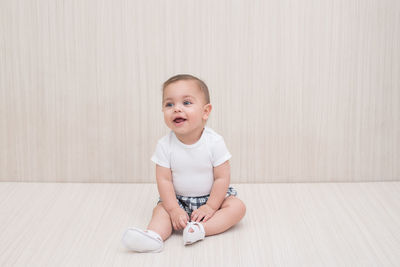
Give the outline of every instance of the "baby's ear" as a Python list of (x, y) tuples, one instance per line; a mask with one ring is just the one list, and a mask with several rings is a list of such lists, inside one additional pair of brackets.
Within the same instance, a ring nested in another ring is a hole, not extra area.
[(204, 110), (203, 119), (206, 120), (207, 120), (212, 109), (212, 105), (211, 104), (207, 104), (204, 106)]

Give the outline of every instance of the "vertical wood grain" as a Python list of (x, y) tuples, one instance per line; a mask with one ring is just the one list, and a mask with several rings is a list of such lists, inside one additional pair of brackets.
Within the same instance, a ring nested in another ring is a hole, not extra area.
[(150, 161), (157, 139), (167, 133), (160, 107), (162, 82), (176, 73), (190, 73), (203, 79), (208, 83), (214, 108), (208, 126), (223, 135), (232, 155), (232, 181), (239, 182), (364, 181), (400, 180), (400, 2), (395, 0), (345, 1), (288, 0), (284, 1), (106, 1), (15, 1), (0, 1), (0, 181), (154, 182), (154, 166)]

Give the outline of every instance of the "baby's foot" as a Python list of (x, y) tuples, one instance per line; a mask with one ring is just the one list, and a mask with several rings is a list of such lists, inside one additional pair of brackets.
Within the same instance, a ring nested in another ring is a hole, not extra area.
[(188, 223), (184, 230), (183, 231), (183, 239), (184, 245), (188, 245), (204, 239), (205, 237), (205, 232), (204, 228), (202, 224), (197, 222), (188, 222)]
[(124, 234), (122, 238), (122, 243), (129, 249), (133, 251), (140, 252), (160, 252), (163, 248), (163, 243), (162, 239), (159, 234), (151, 230), (143, 231), (140, 229), (132, 227), (127, 229)]

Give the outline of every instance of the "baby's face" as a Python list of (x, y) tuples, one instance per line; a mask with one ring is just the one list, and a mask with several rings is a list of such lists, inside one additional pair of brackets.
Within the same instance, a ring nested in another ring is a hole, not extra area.
[(192, 80), (181, 80), (168, 85), (164, 90), (163, 102), (163, 106), (162, 110), (164, 114), (164, 119), (167, 126), (176, 133), (183, 135), (193, 133), (194, 130), (202, 130), (211, 110), (211, 105), (206, 103), (204, 95), (196, 81)]

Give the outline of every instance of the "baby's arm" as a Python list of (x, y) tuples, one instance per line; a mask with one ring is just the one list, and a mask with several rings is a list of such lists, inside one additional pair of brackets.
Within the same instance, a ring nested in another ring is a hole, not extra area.
[(210, 195), (209, 200), (208, 198), (207, 204), (212, 208), (216, 210), (218, 210), (220, 207), (225, 198), (230, 182), (230, 167), (229, 160), (224, 163), (218, 166), (213, 168), (214, 176), (214, 181)]
[(230, 165), (228, 160), (226, 162), (218, 166), (213, 168), (214, 177), (214, 181), (210, 195), (210, 196), (206, 204), (202, 206), (196, 210), (192, 213), (192, 221), (200, 221), (202, 218), (204, 222), (211, 218), (214, 214), (221, 206), (225, 198), (230, 182)]
[(174, 229), (178, 230), (183, 229), (186, 225), (189, 218), (186, 212), (181, 208), (176, 200), (175, 192), (172, 181), (172, 174), (170, 169), (160, 166), (157, 163), (156, 168), (156, 177), (158, 189), (162, 202), (163, 206), (169, 214), (171, 218), (171, 221), (173, 225)]

